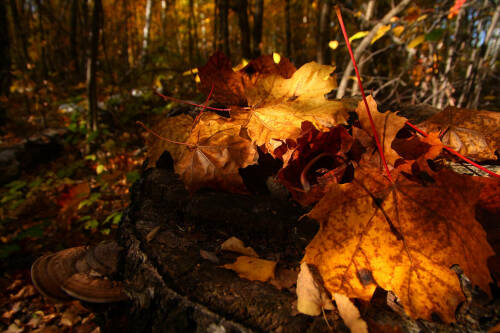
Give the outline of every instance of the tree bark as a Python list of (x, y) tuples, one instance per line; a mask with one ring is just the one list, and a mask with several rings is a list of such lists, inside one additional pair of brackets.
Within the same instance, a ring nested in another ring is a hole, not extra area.
[(290, 0), (285, 0), (285, 46), (286, 44), (285, 53), (286, 57), (290, 59), (293, 58), (292, 53), (292, 38), (291, 25), (290, 10), (291, 12), (290, 4)]
[(253, 14), (254, 23), (253, 28), (253, 32), (252, 53), (253, 57), (258, 57), (261, 53), (260, 45), (262, 38), (263, 16), (263, 0), (256, 0), (255, 4), (255, 8)]
[(9, 48), (10, 44), (9, 37), (7, 19), (7, 13), (5, 1), (1, 1), (0, 6), (0, 96), (8, 96), (10, 88), (11, 80), (11, 75), (10, 70), (11, 64), (11, 60)]
[(237, 0), (231, 2), (231, 7), (238, 15), (238, 23), (241, 35), (241, 50), (243, 58), (250, 59), (252, 56), (250, 41), (250, 30), (248, 16), (248, 0)]
[(332, 4), (332, 0), (322, 0), (321, 7), (319, 25), (317, 43), (316, 49), (317, 51), (317, 62), (321, 64), (329, 64), (331, 61), (331, 57), (330, 48), (328, 47), (328, 43), (330, 40), (330, 28)]
[(228, 15), (229, 13), (229, 4), (228, 0), (216, 0), (216, 4), (218, 13), (218, 18), (217, 18), (219, 22), (218, 27), (217, 43), (217, 48), (222, 50), (228, 57), (230, 56), (229, 37)]
[(43, 26), (43, 13), (42, 9), (41, 0), (36, 1), (38, 13), (39, 38), (39, 50), (41, 57), (42, 72), (41, 74), (44, 79), (48, 77), (48, 65), (46, 51), (46, 47), (45, 32)]
[[(27, 63), (31, 61), (28, 51), (28, 45), (25, 27), (23, 26), (20, 15), (19, 16), (19, 11), (16, 0), (10, 0), (10, 6), (12, 18), (13, 23), (15, 28), (15, 33), (12, 35), (17, 35), (19, 42), (21, 50), (20, 55), (21, 53), (21, 58), (19, 62), (21, 66), (18, 68), (23, 68)], [(4, 6), (5, 8), (5, 3)]]
[[(411, 3), (411, 0), (402, 0), (398, 5), (390, 10), (372, 29), (367, 36), (366, 35), (358, 46), (354, 51), (354, 58), (359, 59), (361, 54), (363, 53), (370, 44), (371, 41), (380, 27), (389, 23), (391, 18), (395, 16), (405, 9), (407, 5)], [(349, 61), (344, 72), (337, 91), (336, 98), (339, 99), (344, 96), (348, 81), (354, 68), (351, 59)]]
[(72, 60), (72, 64), (74, 68), (74, 77), (77, 81), (82, 77), (82, 73), (80, 65), (78, 45), (78, 26), (79, 4), (79, 0), (72, 0), (71, 6), (70, 29), (70, 52)]
[(92, 18), (91, 28), (90, 47), (91, 45), (90, 54), (87, 61), (87, 89), (89, 110), (88, 119), (88, 127), (90, 132), (95, 132), (98, 128), (98, 119), (97, 96), (97, 82), (96, 78), (97, 66), (98, 51), (100, 27), (99, 25), (102, 5), (100, 0), (94, 0)]
[(147, 62), (150, 34), (150, 30), (152, 14), (153, 0), (147, 0), (146, 4), (145, 15), (145, 22), (143, 30), (142, 42), (141, 57), (141, 63), (143, 67)]

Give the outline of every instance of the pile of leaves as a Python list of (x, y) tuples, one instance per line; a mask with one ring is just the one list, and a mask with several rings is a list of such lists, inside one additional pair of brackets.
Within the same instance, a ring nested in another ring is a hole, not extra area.
[(430, 132), (425, 138), (407, 126), (407, 119), (393, 112), (379, 113), (374, 98), (368, 97), (369, 108), (391, 175), (384, 172), (368, 114), (362, 101), (356, 108), (346, 101), (328, 99), (324, 96), (337, 87), (333, 67), (310, 62), (297, 69), (285, 58), (275, 61), (269, 56), (259, 57), (240, 70), (234, 71), (230, 62), (222, 53), (215, 53), (204, 67), (199, 68), (200, 89), (227, 108), (210, 111), (205, 105), (196, 119), (184, 114), (164, 119), (149, 134), (149, 158), (152, 166), (167, 149), (173, 159), (176, 172), (191, 192), (205, 188), (249, 194), (242, 171), (249, 166), (264, 163), (266, 153), (283, 165), (272, 178), (286, 188), (294, 200), (305, 206), (313, 206), (308, 216), (320, 222), (320, 230), (306, 249), (303, 262), (316, 267), (329, 293), (370, 301), (377, 287), (394, 293), (409, 316), (431, 320), (436, 314), (445, 322), (455, 321), (455, 309), (465, 298), (453, 266), (458, 264), (470, 281), (489, 295), (492, 280), (487, 263), (488, 258), (495, 254), (486, 237), (486, 233), (475, 217), (476, 206), (481, 205), (494, 212), (499, 210), (498, 179), (461, 175), (445, 167), (443, 162), (453, 156), (442, 151), (445, 144), (477, 160), (495, 160), (499, 145), (500, 114), (486, 111), (480, 112), (448, 108), (418, 126)]

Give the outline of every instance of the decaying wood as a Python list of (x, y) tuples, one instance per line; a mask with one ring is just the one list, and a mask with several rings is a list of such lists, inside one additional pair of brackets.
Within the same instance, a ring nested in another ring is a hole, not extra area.
[[(296, 332), (348, 332), (335, 311), (328, 311), (324, 317), (308, 317), (294, 311), (295, 293), (294, 288), (280, 290), (270, 284), (246, 280), (220, 266), (233, 261), (237, 256), (220, 250), (219, 245), (231, 236), (240, 238), (263, 258), (277, 261), (279, 267), (297, 271), (306, 246), (318, 229), (314, 221), (299, 218), (305, 212), (292, 202), (267, 195), (249, 196), (207, 191), (189, 195), (173, 172), (165, 169), (148, 169), (132, 190), (132, 200), (120, 227), (119, 244), (125, 249), (119, 270), (132, 304), (126, 328), (134, 332), (238, 332), (261, 331)], [(498, 301), (491, 301), (474, 291), (465, 277), (461, 276), (464, 287), (472, 296), (457, 311), (458, 323), (447, 325), (411, 319), (405, 316), (393, 295), (379, 289), (370, 304), (357, 303), (361, 314), (371, 327), (378, 326), (384, 332), (390, 327), (399, 327), (401, 332), (481, 332), (492, 326), (499, 320)], [(199, 252), (216, 254), (219, 263), (202, 258)]]

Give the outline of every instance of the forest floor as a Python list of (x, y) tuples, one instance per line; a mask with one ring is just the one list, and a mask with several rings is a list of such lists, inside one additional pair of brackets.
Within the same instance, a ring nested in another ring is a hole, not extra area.
[[(26, 112), (22, 96), (15, 96), (10, 100), (7, 116), (8, 122), (3, 126), (0, 138), (0, 152), (5, 158), (14, 148), (15, 156), (13, 161), (7, 160), (7, 164), (16, 165), (17, 170), (1, 170), (4, 177), (0, 189), (0, 285), (0, 332), (99, 332), (93, 315), (77, 301), (60, 304), (48, 304), (31, 284), (30, 267), (34, 260), (41, 255), (74, 246), (96, 243), (114, 237), (123, 209), (128, 205), (130, 185), (140, 176), (139, 170), (145, 159), (144, 143), (140, 134), (144, 131), (134, 124), (137, 119), (147, 123), (164, 111), (165, 103), (149, 91), (143, 91), (137, 96), (115, 94), (100, 104), (101, 114), (100, 130), (97, 135), (86, 133), (86, 101), (82, 94), (45, 105), (35, 105), (45, 112)], [(55, 140), (57, 144), (49, 147), (48, 155), (38, 159), (25, 158), (31, 143), (41, 141)], [(57, 132), (55, 139), (49, 136), (53, 131)]]

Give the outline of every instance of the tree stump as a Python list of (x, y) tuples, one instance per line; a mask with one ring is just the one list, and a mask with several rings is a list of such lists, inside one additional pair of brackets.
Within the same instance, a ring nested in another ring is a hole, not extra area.
[[(131, 301), (122, 330), (133, 332), (329, 332), (349, 332), (335, 311), (326, 312), (324, 316), (312, 317), (297, 313), (294, 309), (296, 298), (294, 287), (279, 289), (271, 284), (242, 279), (234, 272), (220, 267), (226, 263), (233, 262), (237, 255), (219, 250), (220, 243), (232, 236), (237, 237), (256, 250), (260, 257), (277, 261), (279, 269), (298, 270), (305, 247), (317, 232), (318, 224), (306, 218), (299, 219), (306, 211), (291, 201), (270, 195), (243, 195), (207, 191), (189, 195), (172, 170), (154, 168), (145, 171), (143, 176), (132, 188), (131, 204), (124, 215), (120, 228), (118, 242), (124, 249), (119, 269), (119, 276)], [(480, 332), (496, 324), (499, 318), (498, 301), (485, 300), (478, 295), (462, 276), (464, 287), (472, 292), (474, 301), (457, 308), (457, 323), (450, 325), (411, 319), (405, 316), (389, 293), (379, 289), (370, 303), (356, 302), (362, 316), (368, 323), (372, 331), (385, 332)], [(200, 253), (215, 253), (211, 260), (204, 259)], [(112, 309), (107, 309), (107, 317), (112, 316)], [(123, 305), (119, 312), (123, 316)]]

